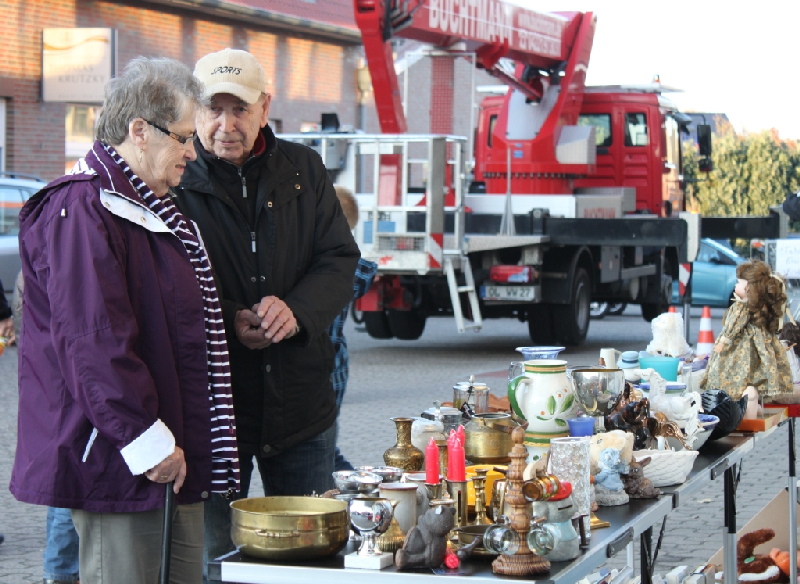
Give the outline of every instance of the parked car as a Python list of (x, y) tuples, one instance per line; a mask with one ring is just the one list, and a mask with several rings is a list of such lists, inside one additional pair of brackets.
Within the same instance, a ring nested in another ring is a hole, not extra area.
[[(717, 241), (705, 238), (701, 240), (700, 247), (697, 258), (693, 265), (692, 284), (692, 296), (691, 305), (696, 306), (728, 307), (730, 303), (737, 280), (736, 273), (736, 267), (747, 260), (729, 247)], [(673, 284), (672, 304), (678, 304), (679, 300), (678, 285), (677, 279)]]
[(13, 292), (16, 277), (21, 268), (21, 262), (19, 254), (19, 213), (25, 201), (46, 185), (45, 181), (33, 176), (0, 172), (0, 276), (5, 292)]

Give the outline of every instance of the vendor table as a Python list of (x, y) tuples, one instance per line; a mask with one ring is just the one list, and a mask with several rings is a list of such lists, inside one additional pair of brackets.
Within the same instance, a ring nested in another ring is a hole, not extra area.
[[(735, 494), (737, 471), (744, 456), (753, 449), (756, 443), (786, 425), (789, 431), (789, 485), (796, 483), (794, 463), (794, 421), (790, 419), (769, 430), (755, 434), (731, 436), (706, 444), (696, 459), (690, 475), (683, 484), (673, 487), (662, 488), (662, 495), (659, 499), (640, 500), (632, 499), (629, 504), (615, 507), (601, 507), (596, 513), (599, 519), (610, 522), (611, 527), (592, 531), (589, 549), (582, 551), (582, 555), (570, 562), (551, 562), (551, 572), (526, 580), (559, 584), (573, 584), (595, 570), (608, 559), (625, 549), (628, 555), (628, 567), (633, 565), (632, 542), (639, 536), (641, 545), (640, 563), (642, 584), (651, 583), (654, 558), (652, 544), (653, 526), (663, 521), (671, 510), (691, 500), (693, 495), (719, 477), (724, 477), (725, 509), (724, 543), (726, 568), (732, 564), (735, 573), (735, 539), (736, 529)], [(441, 576), (426, 571), (398, 572), (394, 566), (377, 572), (369, 570), (345, 569), (343, 555), (355, 550), (349, 545), (339, 555), (316, 562), (278, 564), (260, 561), (235, 552), (209, 563), (209, 579), (230, 583), (255, 584), (318, 584), (322, 583), (373, 584), (378, 579), (389, 584), (442, 584)], [(493, 575), (490, 559), (470, 559), (464, 566), (470, 573), (468, 582), (499, 581), (508, 577)], [(796, 522), (796, 489), (790, 489), (790, 526)], [(444, 582), (459, 581), (468, 576), (448, 576)], [(789, 538), (792, 546), (796, 545), (796, 534), (792, 533)], [(630, 577), (633, 573), (629, 571), (623, 576)]]

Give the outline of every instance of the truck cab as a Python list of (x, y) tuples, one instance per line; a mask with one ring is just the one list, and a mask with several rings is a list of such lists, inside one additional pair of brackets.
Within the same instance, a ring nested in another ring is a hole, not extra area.
[[(682, 182), (682, 162), (680, 138), (680, 129), (689, 119), (679, 113), (672, 102), (658, 92), (662, 89), (658, 83), (650, 86), (630, 87), (586, 87), (578, 125), (594, 127), (597, 152), (595, 173), (573, 180), (574, 189), (598, 187), (633, 187), (636, 191), (636, 213), (670, 217), (685, 209)], [(492, 136), (503, 101), (503, 96), (493, 95), (484, 99), (481, 105), (475, 141), (475, 181), (469, 189), (473, 192), (483, 192), (485, 166), (492, 158)]]

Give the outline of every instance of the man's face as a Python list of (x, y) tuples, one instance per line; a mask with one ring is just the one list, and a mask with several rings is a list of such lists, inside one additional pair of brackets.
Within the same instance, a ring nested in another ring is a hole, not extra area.
[(271, 97), (268, 93), (254, 104), (248, 104), (236, 96), (229, 94), (218, 94), (212, 97), (209, 107), (199, 111), (197, 118), (197, 129), (200, 140), (206, 150), (227, 161), (242, 166), (250, 155), (259, 132), (267, 123)]

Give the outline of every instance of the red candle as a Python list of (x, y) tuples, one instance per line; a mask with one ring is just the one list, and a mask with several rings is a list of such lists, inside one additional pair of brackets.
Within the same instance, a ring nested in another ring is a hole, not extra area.
[(450, 435), (447, 439), (447, 478), (453, 481), (453, 476), (455, 476), (453, 472), (453, 464), (454, 460), (453, 455), (453, 447), (458, 439), (456, 438), (456, 434), (455, 430), (450, 430)]
[(460, 440), (462, 447), (466, 445), (465, 436), (465, 431), (463, 426), (461, 425), (460, 424), (456, 430), (456, 435), (459, 440)]
[(435, 438), (431, 438), (425, 450), (425, 457), (426, 483), (431, 484), (439, 484), (439, 451), (434, 439)]
[(465, 471), (465, 450), (460, 440), (456, 439), (449, 454), (448, 463), (448, 479), (454, 481), (462, 481), (466, 480)]

